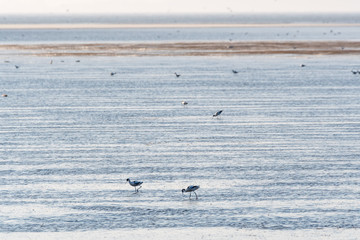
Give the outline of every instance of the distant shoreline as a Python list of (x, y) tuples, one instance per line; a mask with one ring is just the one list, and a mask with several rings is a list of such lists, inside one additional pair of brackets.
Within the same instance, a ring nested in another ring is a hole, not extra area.
[(25, 23), (18, 24), (16, 23), (6, 24), (2, 23), (4, 24), (0, 24), (0, 29), (94, 29), (103, 28), (108, 29), (112, 28), (116, 29), (127, 28), (169, 28), (255, 28), (278, 27), (360, 27), (360, 23), (268, 23), (245, 23), (241, 24), (225, 23), (216, 24), (210, 23), (192, 23), (190, 24), (186, 23), (182, 23), (146, 24), (138, 23), (140, 24), (118, 24), (96, 23), (78, 23), (74, 24), (70, 23), (69, 24), (65, 23), (51, 23), (45, 24), (41, 23), (37, 24), (36, 23), (24, 24)]
[(71, 43), (49, 44), (0, 44), (0, 55), (22, 55), (45, 56), (57, 57), (60, 56), (228, 56), (251, 55), (287, 54), (298, 55), (360, 55), (360, 41), (250, 41), (224, 42), (210, 41), (208, 42), (162, 42), (128, 43)]

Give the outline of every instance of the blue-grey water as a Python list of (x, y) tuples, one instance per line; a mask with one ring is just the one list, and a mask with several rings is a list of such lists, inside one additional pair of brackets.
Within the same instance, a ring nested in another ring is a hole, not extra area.
[[(360, 74), (352, 74), (350, 70), (360, 70), (359, 56), (311, 56), (279, 55), (220, 57), (47, 57), (2, 55), (0, 65), (0, 92), (9, 96), (0, 98), (0, 232), (41, 232), (163, 228), (178, 229), (185, 227), (226, 227), (244, 229), (296, 230), (326, 228), (360, 228), (360, 97)], [(181, 189), (193, 184), (200, 185), (197, 200), (182, 196)], [(134, 189), (126, 182), (127, 178), (144, 181), (143, 186), (138, 194), (134, 194)], [(224, 110), (219, 119), (211, 116), (218, 110)], [(94, 30), (87, 33), (101, 35), (103, 30)], [(261, 36), (259, 29), (247, 29)], [(184, 100), (190, 103), (185, 107), (180, 104)], [(62, 36), (50, 33), (54, 39)], [(238, 70), (239, 74), (233, 74), (232, 69)], [(178, 79), (173, 72), (181, 73)], [(41, 41), (52, 41), (43, 37)], [(30, 38), (28, 42), (38, 41)]]
[(230, 27), (226, 28), (153, 28), (127, 29), (123, 28), (107, 29), (97, 29), (95, 32), (94, 29), (3, 29), (0, 33), (0, 43), (8, 44), (19, 43), (17, 44), (42, 43), (91, 43), (106, 42), (110, 43), (119, 42), (186, 42), (207, 41), (259, 41), (263, 40), (278, 41), (313, 41), (326, 40), (333, 41), (345, 39), (355, 41), (360, 40), (360, 27), (348, 27), (344, 26), (328, 27), (324, 26), (318, 27), (312, 26), (304, 27), (278, 27), (256, 28), (243, 27), (235, 28)]
[[(55, 58), (52, 65), (46, 57), (16, 57), (11, 60), (22, 67), (16, 70), (11, 63), (1, 63), (1, 90), (9, 95), (0, 99), (1, 149), (0, 231), (64, 231), (133, 228), (226, 227), (264, 229), (360, 228), (360, 210), (358, 204), (360, 189), (360, 136), (360, 77), (349, 72), (360, 66), (358, 57), (323, 57), (301, 58), (289, 56), (257, 56), (253, 57), (85, 57), (76, 62), (77, 58)], [(192, 184), (200, 185), (198, 202), (182, 196), (181, 189)], [(138, 195), (126, 181), (128, 177), (145, 182)], [(221, 108), (224, 112), (220, 118), (213, 118), (212, 114)], [(183, 99), (190, 103), (185, 108), (180, 104)], [(232, 74), (231, 69), (237, 69), (239, 74)], [(110, 76), (111, 71), (117, 71), (118, 75)], [(183, 75), (175, 78), (174, 71)]]
[[(87, 29), (0, 29), (0, 43), (8, 44), (15, 43), (70, 43), (125, 42), (155, 42), (208, 41), (250, 41), (273, 40), (279, 41), (336, 40), (360, 40), (360, 14), (346, 14), (256, 14), (191, 15), (108, 15), (53, 15), (34, 15), (22, 16), (12, 15), (0, 17), (0, 24), (38, 24), (42, 23), (59, 24), (68, 24), (72, 23), (89, 24), (95, 23), (100, 24), (208, 24), (216, 23), (229, 24), (298, 24), (303, 26), (284, 27), (279, 26), (255, 28), (245, 27), (203, 28), (184, 28), (180, 27), (168, 28), (145, 28), (129, 29), (125, 28)], [(356, 26), (346, 26), (349, 24), (356, 24)], [(316, 24), (312, 26), (307, 25)]]

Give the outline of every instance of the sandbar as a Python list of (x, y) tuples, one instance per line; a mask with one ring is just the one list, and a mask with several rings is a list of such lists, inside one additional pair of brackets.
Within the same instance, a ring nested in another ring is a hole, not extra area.
[(356, 55), (360, 54), (360, 41), (239, 41), (235, 42), (225, 41), (208, 41), (204, 42), (155, 42), (133, 43), (129, 42), (115, 43), (63, 43), (55, 44), (51, 43), (37, 44), (25, 44), (21, 43), (15, 44), (0, 44), (0, 55), (22, 55), (49, 56), (53, 57), (58, 56), (226, 56), (249, 55), (285, 54), (308, 55)]

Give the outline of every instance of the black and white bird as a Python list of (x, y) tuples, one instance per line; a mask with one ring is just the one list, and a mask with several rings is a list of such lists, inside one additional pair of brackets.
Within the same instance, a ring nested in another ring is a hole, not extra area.
[[(126, 181), (128, 181), (131, 186), (135, 187), (135, 193), (137, 193), (142, 186), (140, 185), (144, 182), (138, 181), (132, 181), (128, 178)], [(137, 190), (136, 187), (137, 187), (140, 186)]]
[(219, 111), (214, 114), (213, 113), (213, 117), (217, 117), (224, 111), (222, 110)]
[(192, 185), (188, 186), (186, 189), (182, 189), (182, 194), (184, 194), (184, 192), (190, 192), (189, 200), (191, 197), (191, 192), (194, 192), (195, 196), (196, 194), (196, 199), (198, 199), (198, 197), (195, 191), (200, 188), (200, 186)]
[(177, 76), (175, 77), (180, 77), (182, 75), (175, 73), (177, 72), (173, 73)]
[(188, 105), (188, 102), (184, 101), (182, 101), (181, 104), (185, 106)]

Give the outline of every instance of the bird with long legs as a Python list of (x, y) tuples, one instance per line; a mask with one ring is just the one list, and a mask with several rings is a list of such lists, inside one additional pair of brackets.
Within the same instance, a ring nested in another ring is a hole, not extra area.
[[(142, 186), (140, 185), (144, 182), (138, 181), (131, 181), (129, 178), (125, 181), (128, 181), (130, 185), (134, 187), (135, 189), (135, 193), (137, 193)], [(139, 187), (137, 190), (136, 187), (137, 187), (139, 186)]]
[(196, 185), (190, 185), (192, 186), (188, 186), (186, 189), (182, 189), (182, 193), (184, 196), (184, 192), (190, 192), (189, 200), (191, 198), (191, 194), (193, 191), (196, 197), (197, 200), (198, 198), (198, 197), (195, 191), (201, 187)]

